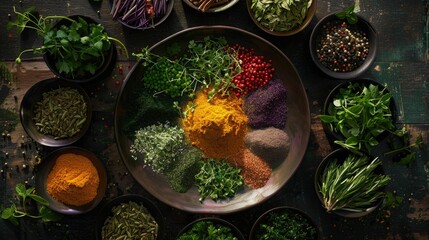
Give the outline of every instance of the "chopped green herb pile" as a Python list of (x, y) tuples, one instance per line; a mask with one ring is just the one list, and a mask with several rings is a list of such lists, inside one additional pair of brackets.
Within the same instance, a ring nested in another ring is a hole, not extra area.
[(173, 164), (181, 155), (186, 145), (184, 138), (184, 130), (176, 126), (171, 126), (171, 124), (167, 122), (168, 123), (151, 125), (137, 131), (135, 135), (134, 143), (130, 146), (130, 151), (133, 159), (137, 160), (139, 154), (143, 155), (143, 160), (146, 166), (152, 167), (153, 171), (157, 173), (164, 173), (168, 171)]
[(317, 231), (314, 225), (304, 216), (300, 213), (294, 211), (286, 210), (280, 211), (274, 211), (269, 213), (264, 222), (261, 222), (258, 229), (256, 233), (256, 239), (261, 240), (293, 240), (297, 239), (302, 240), (310, 240), (317, 239)]
[(371, 84), (367, 87), (357, 83), (351, 83), (346, 87), (342, 88), (339, 92), (333, 99), (329, 106), (327, 115), (320, 115), (321, 120), (328, 125), (331, 130), (344, 136), (345, 140), (336, 140), (335, 143), (343, 147), (352, 151), (357, 152), (365, 148), (369, 152), (371, 149), (379, 144), (377, 137), (386, 131), (392, 132), (395, 131), (391, 109), (390, 110), (391, 93), (387, 92), (385, 88), (381, 89), (378, 86)]
[(289, 31), (294, 29), (301, 25), (307, 15), (308, 9), (312, 5), (312, 0), (252, 0), (251, 9), (257, 21), (272, 31), (280, 32)]
[(327, 164), (318, 182), (318, 187), (323, 199), (324, 206), (328, 212), (343, 209), (350, 209), (356, 211), (361, 211), (374, 206), (378, 200), (384, 196), (383, 188), (391, 181), (389, 176), (375, 173), (374, 170), (381, 164), (381, 160), (378, 157), (371, 160), (366, 156), (361, 156), (353, 154), (349, 154), (341, 164), (337, 158)]
[[(20, 200), (22, 205), (20, 207), (13, 204), (8, 208), (3, 209), (1, 216), (2, 219), (6, 219), (13, 223), (14, 225), (18, 225), (19, 223), (17, 218), (28, 217), (36, 219), (40, 219), (45, 222), (57, 221), (61, 219), (63, 216), (55, 212), (48, 208), (49, 204), (47, 200), (34, 193), (34, 187), (28, 188), (28, 189), (22, 184), (17, 184), (15, 188), (17, 195)], [(38, 208), (38, 213), (39, 214), (35, 215), (29, 212), (28, 207), (30, 204), (30, 199), (42, 205), (42, 206)]]
[(238, 240), (238, 238), (232, 233), (232, 229), (225, 225), (217, 224), (212, 221), (208, 220), (199, 221), (192, 225), (191, 229), (179, 236), (176, 240)]
[(240, 169), (231, 165), (225, 161), (212, 159), (207, 159), (203, 161), (200, 172), (195, 176), (196, 185), (198, 189), (200, 196), (200, 201), (203, 201), (206, 197), (210, 197), (211, 199), (216, 200), (225, 198), (232, 197), (236, 194), (237, 190), (243, 185), (243, 180), (240, 174)]

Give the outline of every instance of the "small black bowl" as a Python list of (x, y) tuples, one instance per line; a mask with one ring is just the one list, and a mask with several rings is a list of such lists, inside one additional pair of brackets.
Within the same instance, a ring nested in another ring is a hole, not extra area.
[[(293, 207), (283, 206), (278, 206), (280, 207), (275, 207), (265, 212), (257, 218), (252, 227), (249, 236), (249, 240), (258, 240), (257, 236), (260, 232), (260, 228), (262, 224), (268, 224), (268, 217), (272, 214), (282, 214), (284, 213), (293, 214), (293, 216), (299, 217), (306, 221), (307, 223), (306, 227), (301, 231), (309, 233), (308, 232), (312, 227), (315, 231), (315, 235), (311, 238), (304, 238), (308, 240), (312, 239), (316, 240), (320, 238), (320, 233), (317, 226), (311, 217), (307, 214), (301, 210)], [(287, 226), (284, 227), (287, 228)]]
[[(314, 182), (315, 190), (318, 197), (321, 203), (323, 204), (323, 198), (320, 192), (320, 180), (327, 165), (334, 160), (337, 159), (337, 163), (341, 164), (349, 155), (354, 154), (350, 151), (344, 148), (340, 148), (335, 150), (329, 154), (321, 161), (316, 170)], [(365, 216), (371, 213), (379, 207), (381, 206), (384, 200), (384, 197), (382, 197), (372, 206), (364, 210), (346, 209), (341, 209), (332, 211), (333, 213), (343, 217), (350, 218), (356, 218)], [(384, 169), (381, 164), (374, 169), (374, 173), (381, 174), (385, 174)], [(368, 156), (371, 158), (371, 156), (367, 155)]]
[(181, 236), (187, 232), (192, 229), (192, 228), (196, 223), (205, 221), (210, 222), (211, 222), (216, 226), (222, 226), (227, 227), (231, 229), (231, 233), (238, 239), (236, 240), (243, 240), (245, 239), (243, 235), (239, 229), (236, 226), (229, 222), (223, 219), (216, 217), (205, 217), (196, 220), (190, 223), (183, 228), (179, 233), (176, 239), (177, 239)]
[[(357, 79), (353, 79), (344, 81), (335, 86), (330, 92), (326, 98), (324, 103), (323, 110), (323, 115), (329, 115), (329, 109), (333, 103), (333, 99), (339, 94), (340, 90), (346, 88), (350, 84), (357, 83), (363, 86), (367, 87), (371, 84), (376, 86), (380, 89), (384, 89), (385, 86), (378, 82), (372, 79), (366, 78), (361, 78)], [(331, 130), (327, 123), (322, 121), (322, 125), (326, 134), (331, 141), (340, 140), (345, 140), (345, 137), (341, 133), (337, 132)], [(389, 106), (392, 116), (392, 122), (393, 126), (396, 122), (397, 113), (395, 101), (394, 101), (393, 96), (390, 100), (390, 106)], [(384, 131), (384, 132), (377, 136), (376, 140), (380, 142), (388, 137), (390, 133), (388, 131)], [(390, 91), (386, 88), (384, 91), (387, 93)]]
[(274, 36), (278, 36), (280, 37), (287, 36), (291, 36), (297, 34), (305, 29), (311, 22), (316, 12), (317, 8), (317, 0), (312, 0), (311, 6), (307, 9), (307, 13), (305, 18), (304, 18), (302, 23), (298, 26), (294, 28), (287, 31), (274, 31), (270, 29), (262, 24), (260, 22), (256, 17), (253, 10), (252, 9), (252, 0), (246, 0), (246, 4), (248, 12), (253, 22), (254, 22), (256, 26), (265, 32)]
[[(65, 81), (60, 78), (50, 78), (36, 83), (25, 93), (20, 106), (20, 117), (22, 126), (28, 135), (35, 141), (45, 146), (52, 147), (61, 147), (73, 144), (85, 135), (91, 123), (92, 113), (91, 102), (89, 97), (83, 88), (76, 83)], [(55, 137), (51, 135), (45, 135), (38, 130), (33, 119), (34, 115), (34, 111), (37, 103), (43, 99), (43, 93), (51, 91), (60, 88), (65, 88), (67, 87), (78, 90), (78, 91), (83, 97), (87, 105), (87, 113), (86, 111), (87, 118), (85, 122), (78, 133), (69, 138), (55, 139)]]
[(369, 47), (369, 51), (364, 62), (354, 70), (346, 72), (342, 72), (334, 71), (328, 68), (321, 63), (318, 58), (317, 49), (319, 45), (320, 40), (320, 36), (324, 26), (328, 23), (341, 23), (347, 20), (341, 20), (337, 18), (336, 13), (332, 13), (324, 17), (317, 23), (312, 32), (310, 38), (309, 46), (310, 52), (311, 57), (316, 66), (324, 73), (329, 76), (333, 78), (340, 79), (349, 79), (356, 78), (367, 70), (372, 64), (375, 60), (376, 56), (378, 43), (377, 34), (375, 28), (365, 19), (361, 16), (357, 14), (358, 22), (350, 27), (354, 30), (358, 30), (363, 31), (368, 39)]
[(96, 240), (102, 240), (102, 229), (104, 225), (107, 218), (112, 215), (112, 211), (113, 207), (117, 206), (122, 203), (128, 203), (131, 201), (141, 205), (145, 207), (154, 219), (158, 225), (158, 234), (157, 239), (164, 239), (165, 233), (165, 224), (164, 218), (161, 212), (154, 202), (143, 196), (135, 194), (125, 194), (127, 195), (122, 195), (115, 198), (109, 201), (104, 205), (103, 205), (98, 214), (96, 220), (95, 230), (95, 234)]
[[(100, 203), (104, 196), (107, 186), (107, 174), (106, 169), (104, 165), (98, 157), (93, 153), (83, 148), (71, 146), (55, 150), (42, 160), (42, 163), (39, 165), (37, 173), (35, 177), (35, 189), (38, 194), (49, 202), (49, 208), (57, 212), (68, 215), (73, 215), (82, 214), (90, 211), (94, 209)], [(47, 180), (48, 176), (55, 164), (58, 157), (66, 153), (71, 153), (80, 155), (84, 156), (89, 159), (97, 170), (99, 177), (99, 184), (96, 197), (90, 202), (84, 205), (80, 206), (74, 206), (63, 203), (57, 200), (50, 195), (47, 191)]]
[(127, 13), (118, 14), (120, 15), (115, 14), (114, 4), (117, 4), (118, 0), (110, 0), (110, 6), (111, 10), (110, 14), (114, 17), (113, 18), (124, 26), (131, 29), (138, 30), (144, 30), (151, 29), (156, 27), (162, 23), (168, 18), (171, 13), (173, 9), (175, 0), (168, 0), (168, 2), (164, 14), (160, 16), (155, 16), (154, 20), (153, 18), (153, 23), (151, 23), (144, 25), (136, 25), (142, 20), (140, 19), (136, 19), (131, 22), (127, 22), (127, 21), (122, 19), (122, 16)]
[[(80, 83), (84, 83), (94, 81), (102, 80), (109, 76), (112, 72), (115, 66), (117, 57), (117, 53), (116, 49), (115, 44), (111, 41), (110, 47), (104, 55), (104, 62), (94, 74), (88, 74), (84, 76), (78, 77), (74, 77), (63, 74), (65, 73), (60, 73), (56, 65), (56, 59), (51, 55), (47, 52), (42, 56), (49, 69), (57, 76), (64, 80), (72, 82)], [(97, 21), (89, 17), (81, 15), (74, 15), (68, 17), (71, 19), (76, 20), (80, 18), (84, 19), (88, 23), (100, 24)], [(62, 25), (67, 25), (68, 27), (71, 23), (70, 20), (62, 19), (56, 23), (52, 28), (57, 28)]]

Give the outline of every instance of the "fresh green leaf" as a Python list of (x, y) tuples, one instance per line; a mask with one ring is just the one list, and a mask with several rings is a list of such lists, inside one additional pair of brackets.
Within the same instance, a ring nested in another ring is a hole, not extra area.
[(15, 187), (15, 189), (18, 195), (22, 197), (25, 197), (27, 195), (26, 190), (26, 189), (25, 185), (18, 183)]
[(2, 211), (1, 216), (1, 218), (4, 219), (8, 219), (12, 217), (13, 217), (14, 213), (14, 210), (10, 208), (6, 208)]
[(63, 215), (59, 214), (44, 206), (43, 206), (39, 208), (39, 213), (42, 218), (43, 221), (46, 222), (58, 221), (62, 219), (63, 217)]
[(35, 194), (28, 194), (28, 198), (29, 197), (39, 203), (43, 205), (48, 206), (49, 204), (49, 202), (45, 199)]

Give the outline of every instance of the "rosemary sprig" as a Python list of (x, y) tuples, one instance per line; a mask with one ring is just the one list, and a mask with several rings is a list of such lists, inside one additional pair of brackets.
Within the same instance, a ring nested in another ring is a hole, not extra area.
[(323, 198), (323, 203), (328, 212), (342, 209), (346, 209), (352, 211), (362, 211), (373, 206), (377, 200), (384, 196), (382, 189), (385, 186), (390, 182), (390, 176), (375, 173), (374, 170), (381, 164), (381, 160), (377, 157), (370, 161), (369, 157), (352, 154), (347, 156), (343, 163), (339, 164), (337, 159), (334, 160), (327, 165), (319, 181), (319, 188)]

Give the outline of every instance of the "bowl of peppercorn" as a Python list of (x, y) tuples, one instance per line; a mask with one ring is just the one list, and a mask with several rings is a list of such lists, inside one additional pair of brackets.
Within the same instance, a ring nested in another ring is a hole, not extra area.
[(338, 79), (349, 79), (356, 78), (367, 70), (372, 64), (376, 58), (377, 46), (377, 35), (375, 30), (371, 23), (366, 20), (362, 17), (353, 12), (353, 9), (347, 9), (347, 10), (330, 14), (321, 19), (316, 25), (311, 33), (309, 46), (311, 58), (315, 64), (322, 72), (331, 77)]

